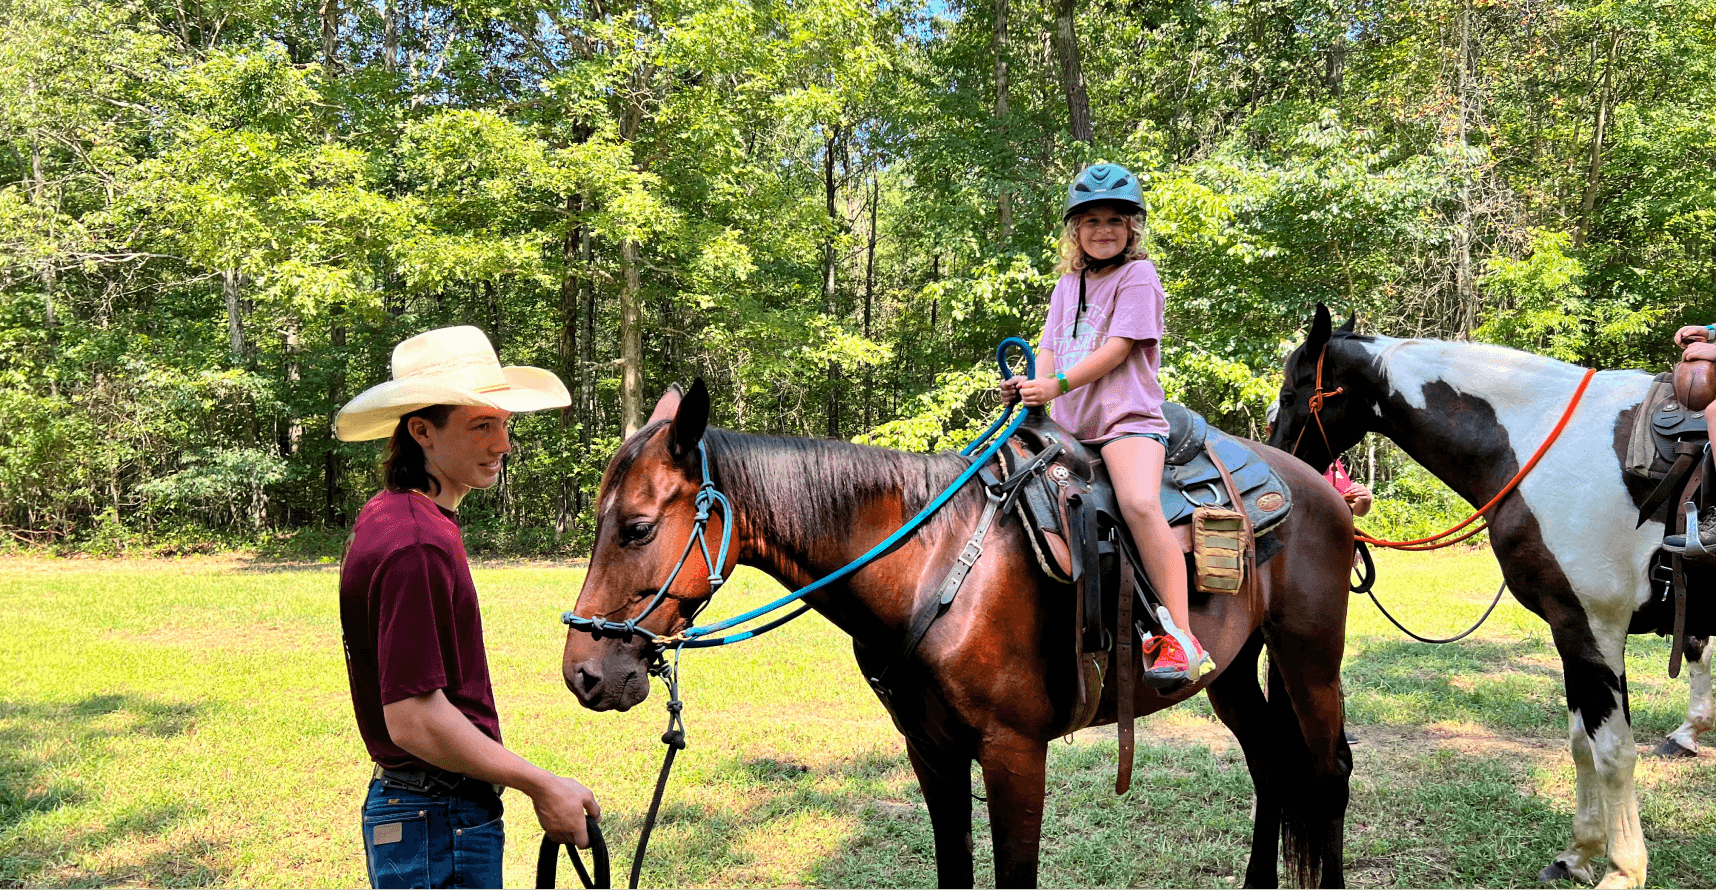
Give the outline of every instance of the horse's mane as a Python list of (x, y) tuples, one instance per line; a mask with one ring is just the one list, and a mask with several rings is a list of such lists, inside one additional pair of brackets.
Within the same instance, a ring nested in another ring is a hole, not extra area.
[[(792, 552), (814, 553), (832, 540), (850, 537), (854, 515), (882, 496), (900, 496), (904, 515), (909, 519), (942, 492), (969, 464), (967, 459), (952, 453), (924, 455), (838, 441), (745, 434), (711, 427), (704, 435), (717, 485), (738, 511), (779, 547)], [(979, 487), (969, 483), (922, 527), (933, 534), (965, 512), (961, 508), (979, 499)]]

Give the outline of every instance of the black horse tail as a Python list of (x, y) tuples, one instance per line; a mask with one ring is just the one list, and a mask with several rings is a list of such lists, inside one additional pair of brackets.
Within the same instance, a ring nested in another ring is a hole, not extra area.
[(1344, 768), (1333, 776), (1318, 768), (1273, 654), (1268, 659), (1268, 695), (1269, 719), (1276, 734), (1270, 749), (1274, 756), (1271, 772), (1276, 780), (1275, 798), (1280, 808), (1280, 834), (1282, 861), (1286, 880), (1299, 887), (1325, 887), (1325, 877), (1337, 882), (1341, 874), (1344, 818), (1349, 793), (1347, 776), (1350, 772), (1351, 753), (1343, 735), (1336, 740), (1337, 757)]

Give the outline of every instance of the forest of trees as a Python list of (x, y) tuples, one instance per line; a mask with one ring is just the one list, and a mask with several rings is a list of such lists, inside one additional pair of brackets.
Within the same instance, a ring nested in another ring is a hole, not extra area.
[(475, 547), (576, 554), (588, 546), (591, 498), (607, 457), (669, 382), (706, 378), (720, 425), (751, 431), (846, 438), (911, 449), (956, 447), (995, 412), (993, 345), (1040, 329), (1065, 183), (1090, 161), (1119, 161), (1147, 178), (1151, 250), (1169, 290), (1168, 392), (1234, 432), (1257, 434), (1284, 355), (1318, 300), (1372, 332), (1488, 340), (1602, 368), (1666, 366), (1676, 325), (1716, 320), (1716, 10), (1707, 0), (1241, 0), (502, 0), (0, 0), (0, 536), (20, 546), (184, 539), (257, 540), (345, 527), (375, 486), (380, 444), (335, 442), (330, 417), (349, 396), (386, 378), (392, 344), (433, 326), (479, 325), (507, 362), (555, 369), (574, 394), (571, 409), (521, 417), (504, 485), (462, 511)]

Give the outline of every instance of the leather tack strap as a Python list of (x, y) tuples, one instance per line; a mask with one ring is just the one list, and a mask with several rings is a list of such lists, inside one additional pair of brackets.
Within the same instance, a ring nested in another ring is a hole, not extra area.
[(1123, 551), (1120, 560), (1120, 586), (1117, 604), (1116, 651), (1115, 655), (1118, 751), (1117, 794), (1125, 794), (1129, 789), (1133, 771), (1135, 743), (1134, 727), (1135, 707), (1134, 699), (1138, 660), (1134, 652), (1133, 602), (1136, 595), (1132, 562)]
[(983, 552), (983, 544), (994, 519), (1006, 497), (997, 493), (992, 474), (986, 469), (981, 472), (986, 486), (987, 503), (970, 539), (938, 589), (933, 601), (915, 614), (906, 641), (899, 654), (874, 677), (867, 679), (872, 688), (884, 697), (890, 694), (885, 681), (894, 667), (908, 660), (915, 651), (935, 621), (946, 612), (962, 587), (964, 580)]
[(1700, 458), (1708, 446), (1708, 442), (1704, 440), (1682, 440), (1675, 445), (1676, 458), (1668, 473), (1640, 507), (1637, 525), (1641, 525), (1656, 515), (1658, 509), (1679, 491), (1692, 467), (1694, 460)]
[(1205, 449), (1220, 475), (1232, 504), (1240, 516), (1243, 524), (1243, 538), (1241, 542), (1241, 557), (1243, 574), (1240, 593), (1246, 593), (1248, 587), (1252, 593), (1261, 590), (1256, 578), (1255, 553), (1255, 536), (1249, 514), (1241, 498), (1241, 494), (1229, 471), (1212, 446)]

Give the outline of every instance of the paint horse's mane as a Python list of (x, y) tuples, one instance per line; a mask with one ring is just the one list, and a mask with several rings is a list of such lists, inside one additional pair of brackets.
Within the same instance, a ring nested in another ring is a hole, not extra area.
[(1476, 342), (1412, 338), (1408, 339), (1337, 332), (1331, 342), (1354, 344), (1371, 356), (1377, 370), (1398, 389), (1402, 383), (1440, 380), (1460, 391), (1476, 395), (1492, 395), (1503, 389), (1513, 389), (1528, 385), (1527, 378), (1570, 389), (1582, 376), (1584, 368), (1557, 359), (1503, 346)]
[[(969, 465), (968, 459), (951, 452), (925, 455), (839, 441), (747, 434), (712, 427), (704, 435), (717, 485), (733, 504), (738, 514), (763, 526), (757, 530), (777, 546), (800, 553), (813, 552), (832, 540), (843, 540), (851, 535), (854, 515), (881, 497), (901, 497), (903, 518), (910, 518), (938, 495)], [(932, 534), (965, 513), (961, 508), (978, 500), (978, 485), (967, 485), (923, 527)]]

